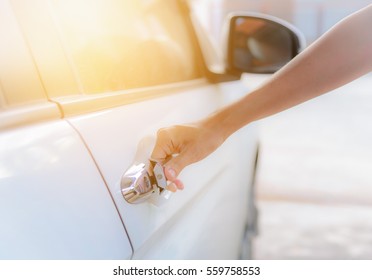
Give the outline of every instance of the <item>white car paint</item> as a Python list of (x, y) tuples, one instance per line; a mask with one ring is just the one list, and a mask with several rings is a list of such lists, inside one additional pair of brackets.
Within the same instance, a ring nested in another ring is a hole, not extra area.
[[(16, 37), (15, 47), (0, 50), (0, 56), (9, 58), (9, 64), (16, 63), (18, 68), (9, 73), (5, 65), (0, 65), (0, 117), (2, 121), (0, 139), (0, 218), (4, 225), (0, 230), (0, 259), (123, 259), (136, 258), (189, 259), (208, 258), (233, 259), (239, 257), (247, 219), (251, 179), (256, 151), (256, 135), (253, 125), (238, 133), (207, 159), (188, 168), (180, 175), (186, 186), (185, 191), (175, 194), (161, 206), (155, 206), (148, 202), (138, 205), (127, 204), (120, 191), (120, 180), (124, 172), (132, 164), (139, 140), (150, 135), (154, 136), (160, 127), (198, 119), (246, 93), (247, 89), (239, 81), (225, 84), (212, 84), (204, 78), (186, 78), (178, 83), (165, 83), (152, 87), (142, 87), (126, 90), (96, 93), (91, 95), (75, 94), (74, 88), (68, 86), (72, 76), (68, 74), (70, 61), (63, 52), (65, 47), (53, 28), (54, 21), (45, 6), (47, 2), (35, 0), (34, 5), (27, 1), (0, 0), (2, 7), (1, 14), (9, 27), (0, 30), (10, 38)], [(197, 77), (203, 77), (199, 68)], [(20, 48), (24, 58), (19, 58)], [(14, 71), (20, 68), (28, 71)]]
[(113, 196), (127, 230), (134, 249), (134, 258), (182, 258), (186, 259), (201, 258), (212, 259), (237, 258), (239, 253), (247, 217), (250, 185), (257, 145), (254, 126), (249, 127), (230, 139), (206, 160), (188, 167), (180, 176), (186, 187), (185, 191), (174, 194), (164, 205), (158, 207), (148, 202), (137, 205), (127, 203), (122, 196), (120, 188), (120, 178), (133, 162), (137, 143), (143, 138), (149, 135), (154, 135), (159, 127), (186, 122), (190, 122), (205, 116), (219, 107), (246, 93), (247, 89), (239, 82), (228, 83), (223, 87), (202, 82), (199, 87), (186, 87), (175, 94), (142, 102), (115, 108), (95, 114), (89, 114), (82, 117), (72, 117), (68, 120), (79, 132), (92, 153)]
[[(14, 40), (15, 47), (0, 48), (0, 57), (9, 58), (9, 63), (0, 65), (0, 175), (0, 259), (235, 259), (247, 255), (247, 225), (251, 225), (253, 203), (252, 186), (257, 148), (257, 131), (254, 123), (232, 135), (223, 145), (207, 158), (186, 168), (180, 175), (186, 189), (173, 195), (163, 205), (154, 205), (150, 201), (135, 205), (125, 202), (120, 189), (120, 181), (124, 172), (133, 164), (139, 141), (150, 136), (154, 138), (158, 129), (165, 126), (195, 121), (246, 94), (259, 79), (250, 75), (246, 80), (221, 83), (212, 83), (205, 78), (211, 73), (217, 79), (230, 80), (232, 76), (205, 71), (203, 63), (212, 64), (212, 68), (225, 70), (226, 66), (222, 61), (213, 63), (215, 51), (200, 28), (187, 26), (187, 19), (177, 27), (196, 28), (198, 39), (184, 32), (179, 46), (190, 44), (189, 54), (195, 52), (195, 56), (187, 56), (181, 62), (191, 61), (196, 74), (175, 80), (164, 79), (154, 87), (145, 83), (135, 87), (85, 92), (68, 45), (57, 26), (55, 15), (50, 14), (51, 6), (44, 0), (24, 1), (0, 0), (0, 20), (6, 20), (1, 31)], [(176, 60), (167, 59), (171, 62), (164, 72), (154, 69), (146, 79), (160, 74), (169, 75), (174, 74), (173, 70), (185, 71)], [(148, 29), (164, 35), (163, 29), (152, 25)], [(154, 61), (166, 62), (168, 51)], [(116, 1), (113, 7), (117, 4), (137, 5), (130, 1)], [(150, 156), (151, 146), (139, 151)], [(75, 5), (74, 1), (54, 2), (58, 4)], [(7, 69), (13, 61), (17, 62), (17, 68)], [(183, 12), (177, 12), (170, 14), (180, 19)], [(150, 38), (157, 33), (147, 32)], [(106, 1), (99, 1), (100, 5), (106, 5)], [(21, 60), (19, 48), (25, 58)]]
[(1, 132), (0, 137), (0, 219), (1, 223), (0, 232), (0, 259), (129, 259), (133, 253), (123, 225), (102, 178), (90, 155), (77, 134), (65, 121), (60, 120)]

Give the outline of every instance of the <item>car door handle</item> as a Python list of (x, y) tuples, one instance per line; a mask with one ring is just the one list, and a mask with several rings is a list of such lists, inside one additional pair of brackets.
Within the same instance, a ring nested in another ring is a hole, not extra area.
[(121, 188), (122, 194), (126, 201), (130, 203), (140, 203), (146, 201), (151, 197), (156, 197), (156, 195), (160, 196), (164, 192), (166, 191), (167, 184), (163, 168), (159, 163), (150, 160), (146, 163), (142, 163), (134, 164), (126, 171), (122, 177), (121, 184)]
[(142, 203), (146, 201), (156, 205), (159, 205), (165, 202), (170, 196), (171, 192), (167, 190), (167, 182), (162, 165), (154, 160), (143, 159), (148, 153), (145, 151), (152, 147), (149, 143), (153, 142), (152, 138), (147, 137), (139, 142), (135, 163), (128, 168), (123, 175), (120, 182), (121, 192), (124, 198), (128, 203), (135, 204)]

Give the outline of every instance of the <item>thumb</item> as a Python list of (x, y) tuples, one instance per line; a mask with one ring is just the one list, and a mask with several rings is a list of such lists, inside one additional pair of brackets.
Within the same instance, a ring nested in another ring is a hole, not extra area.
[(166, 162), (164, 166), (165, 170), (165, 174), (168, 180), (173, 182), (178, 179), (177, 178), (177, 177), (185, 167), (191, 163), (187, 155), (187, 153), (183, 152), (178, 155), (173, 157), (168, 161)]
[(178, 179), (177, 178), (178, 174), (182, 171), (183, 167), (177, 162), (176, 158), (175, 158), (171, 160), (167, 162), (167, 163), (164, 167), (164, 172), (167, 179), (167, 180), (171, 182), (180, 190), (184, 189), (184, 187), (183, 182)]

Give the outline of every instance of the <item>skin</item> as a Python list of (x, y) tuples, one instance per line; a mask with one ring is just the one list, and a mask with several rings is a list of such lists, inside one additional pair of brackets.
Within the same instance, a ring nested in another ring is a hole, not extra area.
[(180, 125), (159, 129), (156, 142), (151, 158), (163, 163), (166, 176), (170, 184), (168, 188), (172, 191), (181, 190), (185, 187), (177, 177), (182, 170), (187, 166), (203, 159), (218, 148), (231, 134), (248, 124), (252, 122), (277, 113), (292, 107), (323, 94), (348, 83), (372, 70), (372, 33), (370, 29), (372, 25), (372, 4), (342, 20), (284, 67), (273, 75), (271, 79), (257, 89), (236, 102), (221, 109), (196, 123)]

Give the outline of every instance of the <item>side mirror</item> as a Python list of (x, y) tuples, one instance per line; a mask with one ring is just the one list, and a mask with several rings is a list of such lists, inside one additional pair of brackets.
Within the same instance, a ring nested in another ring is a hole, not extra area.
[(278, 18), (260, 14), (245, 14), (231, 14), (228, 20), (229, 26), (227, 41), (227, 71), (234, 74), (240, 74), (244, 72), (251, 73), (273, 73), (282, 67), (298, 54), (305, 46), (304, 35), (292, 25)]

